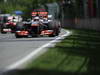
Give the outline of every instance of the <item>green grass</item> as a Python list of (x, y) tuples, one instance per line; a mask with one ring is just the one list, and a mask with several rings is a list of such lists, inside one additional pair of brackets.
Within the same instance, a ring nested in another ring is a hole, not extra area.
[(97, 75), (95, 74), (100, 75), (98, 74), (100, 71), (100, 61), (99, 59), (100, 55), (99, 51), (100, 47), (99, 48), (100, 44), (100, 33), (96, 31), (84, 30), (70, 30), (73, 31), (73, 34), (67, 37), (59, 43), (57, 43), (55, 47), (48, 48), (50, 49), (45, 53), (39, 57), (35, 60), (31, 62), (25, 70), (17, 71), (18, 75), (20, 74), (27, 75)]
[[(48, 52), (37, 59), (36, 58), (35, 62), (31, 63), (29, 66), (29, 68), (34, 68), (32, 67), (36, 68), (50, 70), (56, 70), (66, 72), (66, 71), (75, 72), (78, 70), (83, 63), (85, 59), (83, 56), (71, 55), (68, 53), (64, 52), (65, 49), (55, 48), (57, 47), (49, 49), (49, 51)], [(85, 71), (85, 70), (86, 69), (82, 70)], [(63, 51), (60, 51), (61, 50)]]

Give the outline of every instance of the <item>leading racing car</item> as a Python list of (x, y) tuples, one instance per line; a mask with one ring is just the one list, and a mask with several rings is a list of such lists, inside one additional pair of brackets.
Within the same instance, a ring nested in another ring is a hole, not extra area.
[(52, 15), (48, 15), (48, 12), (32, 12), (32, 19), (27, 21), (19, 22), (16, 24), (16, 30), (15, 34), (16, 38), (25, 37), (27, 37), (31, 36), (31, 37), (43, 35), (47, 35), (51, 37), (58, 36), (60, 32), (61, 26), (60, 22), (61, 21), (48, 19), (52, 17)]

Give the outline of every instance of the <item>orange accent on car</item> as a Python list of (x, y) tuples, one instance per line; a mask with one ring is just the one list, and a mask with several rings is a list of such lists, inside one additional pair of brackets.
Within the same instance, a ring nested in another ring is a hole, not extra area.
[(43, 30), (41, 33), (41, 35), (48, 35), (53, 34), (53, 30)]
[(39, 26), (39, 24), (33, 24), (30, 26)]
[(22, 36), (27, 35), (28, 35), (28, 31), (21, 31), (16, 33), (19, 35), (24, 35)]

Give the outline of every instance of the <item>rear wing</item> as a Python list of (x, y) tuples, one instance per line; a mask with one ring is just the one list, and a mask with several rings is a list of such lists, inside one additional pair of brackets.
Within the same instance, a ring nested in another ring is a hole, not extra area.
[(32, 16), (38, 16), (36, 15), (41, 16), (48, 16), (48, 12), (32, 12)]

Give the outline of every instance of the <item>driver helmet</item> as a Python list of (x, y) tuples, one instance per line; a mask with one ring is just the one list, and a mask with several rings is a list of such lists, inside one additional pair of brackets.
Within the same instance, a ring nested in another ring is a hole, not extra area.
[(40, 18), (39, 17), (35, 17), (34, 20), (35, 21), (39, 21)]

